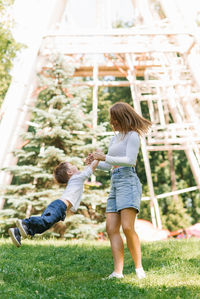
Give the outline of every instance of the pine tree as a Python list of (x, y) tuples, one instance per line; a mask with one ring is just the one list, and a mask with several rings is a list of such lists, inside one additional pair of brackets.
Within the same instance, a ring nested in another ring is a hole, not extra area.
[(181, 228), (186, 228), (190, 225), (191, 221), (191, 217), (186, 213), (186, 209), (184, 208), (182, 200), (178, 197), (176, 198), (178, 199), (168, 200), (170, 201), (168, 204), (166, 213), (163, 217), (164, 226), (170, 230), (170, 231), (174, 231), (177, 230)]
[[(23, 135), (24, 143), (21, 149), (16, 150), (15, 154), (18, 159), (17, 166), (6, 169), (14, 175), (12, 183), (7, 189), (5, 209), (1, 211), (2, 223), (1, 232), (5, 232), (9, 226), (13, 226), (17, 218), (22, 219), (31, 215), (40, 215), (46, 206), (52, 201), (59, 198), (65, 186), (62, 188), (56, 184), (53, 178), (53, 169), (62, 161), (68, 161), (74, 163), (81, 168), (83, 165), (83, 160), (88, 153), (93, 150), (92, 141), (92, 136), (100, 131), (105, 130), (105, 126), (100, 125), (95, 132), (91, 126), (91, 114), (86, 114), (85, 103), (88, 96), (88, 89), (81, 87), (77, 88), (73, 87), (74, 78), (72, 76), (74, 72), (74, 66), (67, 62), (60, 55), (55, 55), (49, 58), (48, 68), (44, 66), (39, 75), (39, 82), (37, 90), (38, 96), (36, 104), (32, 112), (32, 124), (29, 128), (28, 132)], [(96, 207), (102, 205), (102, 195), (105, 191), (98, 191), (96, 186), (90, 187), (88, 182), (88, 192), (85, 203), (80, 207), (78, 213), (82, 215), (72, 215), (66, 219), (65, 224), (60, 223), (54, 227), (58, 235), (64, 236), (66, 230), (66, 236), (77, 237), (84, 236), (84, 229), (88, 236), (90, 231), (92, 236), (97, 236), (99, 228), (97, 224), (98, 212), (95, 216)], [(105, 211), (105, 204), (103, 204), (103, 214)], [(104, 217), (101, 217), (101, 221), (104, 221)]]

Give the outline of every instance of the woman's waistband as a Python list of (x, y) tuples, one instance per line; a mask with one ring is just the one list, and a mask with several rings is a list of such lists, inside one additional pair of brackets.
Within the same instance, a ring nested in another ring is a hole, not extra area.
[(134, 173), (136, 173), (135, 167), (131, 167), (123, 166), (122, 167), (114, 168), (111, 172), (112, 174), (117, 173), (129, 172), (130, 171)]

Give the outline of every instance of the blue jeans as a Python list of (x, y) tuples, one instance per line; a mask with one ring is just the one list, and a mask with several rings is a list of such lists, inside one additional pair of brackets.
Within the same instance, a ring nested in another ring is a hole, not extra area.
[(32, 216), (29, 218), (24, 219), (23, 221), (26, 225), (28, 229), (28, 234), (32, 236), (36, 234), (40, 234), (47, 230), (62, 219), (63, 222), (66, 216), (66, 209), (67, 207), (64, 202), (58, 199), (49, 204), (42, 214), (41, 216)]

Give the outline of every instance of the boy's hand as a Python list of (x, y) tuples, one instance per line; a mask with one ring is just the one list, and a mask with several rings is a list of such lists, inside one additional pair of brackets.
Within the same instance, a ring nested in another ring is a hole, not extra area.
[(85, 161), (86, 166), (87, 165), (91, 164), (94, 160), (93, 154), (91, 152), (87, 157)]

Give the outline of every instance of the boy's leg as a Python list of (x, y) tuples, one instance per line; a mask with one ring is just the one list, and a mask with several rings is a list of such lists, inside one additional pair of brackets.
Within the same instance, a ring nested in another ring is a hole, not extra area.
[(62, 200), (56, 200), (49, 204), (41, 216), (33, 216), (29, 218), (23, 220), (18, 220), (16, 224), (22, 236), (26, 237), (28, 235), (34, 236), (37, 233), (41, 234), (42, 233), (47, 230), (54, 224), (61, 220), (63, 221), (64, 220), (66, 216), (67, 204)]

